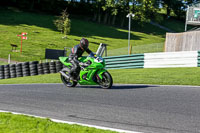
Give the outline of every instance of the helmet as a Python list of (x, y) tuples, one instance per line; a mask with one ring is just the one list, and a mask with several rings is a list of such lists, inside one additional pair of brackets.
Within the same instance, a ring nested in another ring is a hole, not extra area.
[(89, 41), (87, 39), (83, 38), (80, 40), (80, 47), (85, 50), (87, 50), (89, 45)]

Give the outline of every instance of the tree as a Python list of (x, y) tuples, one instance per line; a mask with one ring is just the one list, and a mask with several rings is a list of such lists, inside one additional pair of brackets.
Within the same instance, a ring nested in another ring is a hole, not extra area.
[(70, 32), (71, 28), (71, 20), (67, 17), (64, 22), (63, 27), (65, 36), (66, 34), (67, 36)]
[(161, 2), (162, 6), (166, 8), (167, 14), (166, 12), (167, 17), (169, 17), (171, 12), (174, 11), (175, 11), (176, 15), (178, 16), (178, 15), (182, 9), (180, 9), (184, 6), (183, 1), (184, 0), (161, 0)]
[(200, 0), (184, 0), (184, 3), (185, 1), (187, 5), (194, 3), (200, 2)]
[(119, 6), (120, 4), (119, 9), (119, 15), (121, 16), (120, 19), (120, 23), (121, 21), (120, 26), (123, 27), (124, 27), (124, 23), (126, 18), (126, 16), (130, 11), (130, 0), (120, 0), (120, 2)]
[(94, 0), (92, 1), (93, 5), (93, 9), (92, 9), (94, 14), (93, 21), (98, 21), (96, 22), (101, 23), (102, 12), (102, 8), (105, 4), (105, 1), (107, 0)]
[(131, 5), (133, 6), (130, 6), (130, 11), (135, 14), (135, 15), (134, 19), (139, 20), (140, 22), (144, 22), (151, 21), (149, 20), (156, 16), (158, 9), (158, 4), (157, 0), (131, 0)]
[(112, 24), (114, 25), (115, 23), (116, 16), (118, 12), (117, 7), (119, 3), (118, 2), (120, 1), (116, 0), (106, 0), (105, 3), (106, 4), (102, 7), (104, 12), (105, 12), (104, 21), (105, 25), (106, 23), (110, 24), (111, 16), (113, 16)]
[(59, 31), (60, 31), (66, 35), (68, 35), (70, 33), (71, 23), (70, 19), (69, 18), (69, 14), (67, 13), (67, 9), (66, 9), (62, 11), (61, 16), (59, 16), (57, 20), (54, 21), (54, 23)]

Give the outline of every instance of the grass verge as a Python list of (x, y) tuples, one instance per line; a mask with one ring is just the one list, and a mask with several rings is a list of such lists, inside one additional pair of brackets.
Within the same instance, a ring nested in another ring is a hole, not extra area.
[(194, 85), (199, 86), (200, 84), (200, 68), (195, 67), (193, 68), (158, 68), (140, 69), (131, 69), (127, 70), (127, 69), (118, 70), (114, 70), (110, 71), (113, 77), (114, 77), (114, 81), (115, 83), (132, 84), (148, 84), (167, 85)]
[(76, 125), (72, 125), (60, 123), (57, 123), (53, 122), (49, 119), (44, 119), (27, 116), (21, 115), (16, 115), (9, 113), (0, 113), (0, 132), (3, 133), (116, 133), (116, 132), (105, 130), (98, 129), (94, 128), (87, 127)]
[(1, 62), (0, 60), (0, 65), (5, 65), (9, 63), (2, 61)]
[[(200, 84), (200, 68), (195, 67), (193, 68), (159, 68), (139, 69), (127, 69), (113, 70), (109, 70), (113, 78), (113, 80), (114, 84), (118, 84), (116, 83), (123, 84), (149, 84), (170, 85), (194, 85), (199, 86)], [(61, 83), (60, 76), (60, 74), (56, 73), (58, 74), (52, 74), (36, 76), (24, 77), (21, 78), (7, 79), (0, 80), (0, 84), (18, 84), (39, 83)]]

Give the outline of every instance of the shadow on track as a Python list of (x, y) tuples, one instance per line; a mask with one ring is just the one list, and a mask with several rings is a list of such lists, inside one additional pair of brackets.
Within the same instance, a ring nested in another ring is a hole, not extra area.
[[(116, 90), (131, 89), (139, 89), (146, 88), (155, 87), (159, 87), (155, 85), (125, 85), (121, 84), (123, 85), (113, 85), (111, 89), (107, 89), (110, 90)], [(76, 88), (91, 88), (102, 89), (100, 86), (76, 86)]]
[(153, 87), (157, 87), (159, 86), (147, 85), (114, 85), (114, 87), (113, 85), (111, 89), (137, 89), (148, 88)]

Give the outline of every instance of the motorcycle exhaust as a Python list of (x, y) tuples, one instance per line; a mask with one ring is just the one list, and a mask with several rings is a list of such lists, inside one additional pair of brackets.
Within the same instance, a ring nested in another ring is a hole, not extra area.
[(67, 74), (62, 71), (58, 72), (63, 76), (68, 79), (70, 78)]

